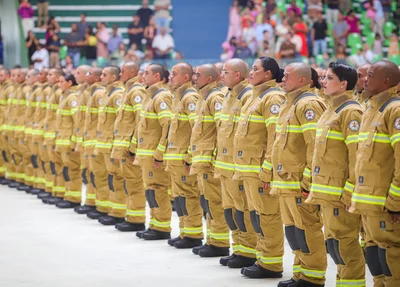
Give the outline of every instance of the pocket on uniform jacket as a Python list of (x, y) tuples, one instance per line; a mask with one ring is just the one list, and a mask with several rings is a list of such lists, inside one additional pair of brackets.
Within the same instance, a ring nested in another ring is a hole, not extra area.
[(235, 152), (234, 156), (236, 163), (240, 164), (253, 165), (262, 165), (261, 160), (263, 157), (264, 153), (264, 149), (262, 148), (254, 148), (252, 149), (244, 149), (246, 150), (241, 149), (237, 149), (233, 152)]

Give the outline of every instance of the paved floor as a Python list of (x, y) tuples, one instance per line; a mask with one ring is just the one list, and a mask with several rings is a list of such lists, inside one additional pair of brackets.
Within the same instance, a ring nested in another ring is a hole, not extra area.
[[(164, 242), (147, 242), (136, 238), (133, 233), (121, 233), (113, 227), (105, 227), (83, 215), (78, 215), (71, 210), (61, 210), (53, 206), (45, 205), (35, 197), (0, 185), (0, 287), (88, 287), (139, 286), (143, 287), (152, 286), (195, 287), (234, 286), (276, 286), (279, 280), (253, 280), (242, 277), (239, 271), (220, 266), (217, 259), (206, 259), (197, 257), (188, 250), (178, 250), (169, 246)], [(290, 278), (292, 257), (288, 243), (285, 247), (286, 254), (284, 259), (285, 267), (284, 279)], [(335, 287), (335, 267), (330, 259), (326, 287)], [(174, 235), (177, 235), (178, 219), (175, 212), (173, 218)], [(372, 287), (372, 281), (369, 274), (368, 285)]]

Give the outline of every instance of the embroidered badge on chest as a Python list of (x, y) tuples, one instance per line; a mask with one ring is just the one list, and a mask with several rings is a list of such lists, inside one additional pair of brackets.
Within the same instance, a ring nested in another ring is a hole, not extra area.
[(309, 109), (305, 111), (305, 118), (309, 121), (313, 120), (315, 118), (315, 114), (314, 110), (310, 109)]
[(116, 101), (116, 105), (119, 107), (121, 103), (121, 99), (117, 99)]
[(355, 120), (353, 120), (349, 122), (349, 128), (350, 130), (356, 132), (357, 130), (358, 132), (360, 128), (360, 124), (359, 121)]

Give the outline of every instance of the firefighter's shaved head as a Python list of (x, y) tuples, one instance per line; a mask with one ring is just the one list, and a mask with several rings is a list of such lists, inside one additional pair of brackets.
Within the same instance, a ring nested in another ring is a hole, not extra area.
[(308, 64), (297, 62), (299, 63), (294, 63), (287, 65), (293, 68), (293, 72), (299, 76), (300, 77), (304, 77), (307, 82), (310, 82), (312, 77), (312, 73), (309, 65), (306, 65)]
[(218, 71), (216, 67), (212, 64), (205, 64), (199, 67), (202, 71), (205, 76), (207, 77), (211, 77), (213, 81), (217, 81), (216, 80), (218, 77)]

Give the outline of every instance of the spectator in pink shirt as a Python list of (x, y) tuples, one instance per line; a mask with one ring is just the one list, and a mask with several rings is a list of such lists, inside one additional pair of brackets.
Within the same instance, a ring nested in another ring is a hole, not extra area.
[(349, 27), (348, 33), (360, 33), (359, 24), (359, 20), (356, 16), (353, 10), (350, 10), (345, 18), (344, 18), (347, 23)]
[(237, 0), (233, 0), (233, 6), (230, 7), (229, 18), (229, 26), (228, 31), (227, 40), (231, 39), (233, 37), (239, 37), (241, 33), (241, 17), (239, 13), (240, 8)]
[(34, 29), (34, 22), (33, 18), (34, 12), (28, 0), (22, 0), (20, 5), (18, 9), (18, 15), (21, 17), (24, 34), (25, 38), (28, 34), (28, 32)]
[(103, 57), (108, 59), (109, 55), (109, 53), (107, 45), (110, 38), (110, 36), (107, 30), (105, 23), (101, 22), (100, 21), (97, 25), (97, 31), (96, 36), (98, 41), (97, 42), (97, 57)]
[(291, 6), (292, 7), (289, 7), (287, 11), (288, 11), (289, 14), (290, 11), (294, 11), (295, 15), (301, 15), (302, 13), (301, 9), (296, 5), (296, 1), (294, 0), (293, 0)]

